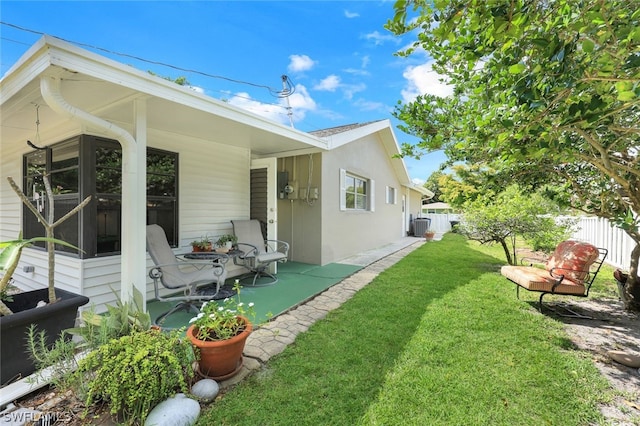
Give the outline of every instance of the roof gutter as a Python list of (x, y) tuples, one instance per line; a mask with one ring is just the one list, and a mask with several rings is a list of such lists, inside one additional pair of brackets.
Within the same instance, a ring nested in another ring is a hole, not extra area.
[(116, 125), (69, 104), (62, 95), (60, 86), (61, 80), (57, 77), (41, 76), (40, 81), (40, 88), (42, 96), (49, 107), (58, 114), (68, 117), (72, 121), (79, 122), (89, 127), (98, 129), (109, 137), (118, 140), (122, 148), (122, 198), (121, 295), (122, 302), (132, 299), (132, 286), (136, 287), (143, 296), (143, 305), (146, 306), (146, 226), (146, 152), (146, 123), (144, 119), (146, 109), (143, 105), (139, 109), (142, 113), (135, 122), (141, 124), (140, 136), (138, 141), (127, 131)]

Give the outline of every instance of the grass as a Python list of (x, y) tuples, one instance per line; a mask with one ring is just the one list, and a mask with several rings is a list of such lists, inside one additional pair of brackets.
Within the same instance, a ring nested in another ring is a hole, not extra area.
[(495, 247), (482, 247), (455, 234), (447, 234), (442, 241), (426, 244), (383, 273), (346, 303), (310, 328), (281, 354), (270, 361), (265, 369), (241, 383), (203, 413), (198, 424), (235, 425), (512, 425), (583, 425), (604, 423), (596, 404), (606, 398), (608, 386), (591, 361), (574, 350), (560, 323), (537, 313), (529, 303), (515, 299), (515, 291), (498, 272), (504, 262)]

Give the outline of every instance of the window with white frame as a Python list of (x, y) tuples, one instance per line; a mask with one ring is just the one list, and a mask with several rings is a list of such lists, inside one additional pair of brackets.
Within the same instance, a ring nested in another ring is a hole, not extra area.
[(374, 211), (374, 181), (358, 175), (350, 173), (343, 169), (340, 169), (340, 210), (347, 210)]
[(386, 203), (389, 204), (397, 204), (397, 195), (396, 188), (388, 186), (386, 188)]

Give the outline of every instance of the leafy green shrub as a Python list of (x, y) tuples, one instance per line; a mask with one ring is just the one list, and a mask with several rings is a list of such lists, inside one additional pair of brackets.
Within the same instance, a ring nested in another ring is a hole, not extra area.
[(554, 217), (558, 211), (558, 206), (539, 193), (524, 193), (516, 184), (508, 186), (503, 192), (496, 195), (490, 193), (478, 197), (472, 201), (465, 203), (464, 208), (463, 220), (459, 229), (461, 234), (485, 244), (497, 243), (502, 246), (507, 262), (513, 265), (517, 264), (516, 242), (518, 238), (523, 238), (537, 250), (552, 251), (557, 244), (571, 235), (570, 229), (565, 222), (556, 223)]
[[(142, 294), (134, 287), (133, 300), (124, 303), (118, 298), (115, 306), (107, 305), (108, 312), (98, 315), (92, 309), (81, 313), (82, 322), (81, 326), (65, 330), (60, 338), (56, 340), (52, 348), (46, 345), (47, 337), (44, 331), (36, 332), (32, 326), (29, 330), (27, 337), (28, 351), (38, 370), (48, 369), (53, 375), (50, 384), (59, 389), (72, 389), (82, 400), (85, 396), (88, 382), (83, 378), (72, 373), (77, 367), (77, 357), (79, 353), (96, 349), (113, 339), (150, 329), (151, 323), (150, 316), (142, 307)], [(76, 339), (69, 339), (70, 335)]]
[(577, 222), (577, 219), (565, 219), (557, 221), (550, 217), (540, 217), (540, 225), (536, 231), (525, 235), (525, 240), (530, 247), (534, 250), (549, 253), (553, 252), (559, 243), (570, 238)]
[(65, 330), (50, 348), (47, 344), (47, 336), (44, 330), (37, 332), (34, 324), (31, 324), (28, 330), (27, 339), (27, 346), (30, 357), (33, 359), (37, 370), (48, 368), (51, 373), (50, 383), (55, 387), (61, 389), (74, 389), (77, 393), (82, 393), (83, 382), (77, 383), (70, 373), (77, 367), (76, 357), (77, 349), (77, 344), (70, 339), (65, 334)]
[(110, 403), (110, 414), (117, 414), (120, 420), (127, 424), (142, 424), (150, 411), (156, 404), (173, 395), (177, 391), (188, 392), (187, 384), (194, 376), (192, 365), (194, 358), (191, 343), (181, 338), (177, 330), (167, 333), (151, 330), (143, 332), (137, 332), (112, 340), (89, 354), (79, 362), (78, 370), (74, 373), (78, 378), (87, 380), (87, 394), (85, 400), (87, 406), (100, 399)]
[(109, 403), (111, 413), (116, 414), (127, 424), (142, 423), (153, 406), (172, 395), (177, 391), (188, 392), (187, 384), (194, 376), (192, 365), (195, 359), (191, 344), (185, 339), (181, 339), (179, 331), (165, 333), (155, 330), (150, 330), (151, 322), (149, 314), (142, 309), (142, 295), (134, 289), (133, 301), (124, 303), (118, 299), (116, 306), (107, 306), (108, 311), (100, 316), (92, 310), (84, 312), (82, 316), (83, 322), (81, 326), (63, 331), (76, 337), (73, 341), (62, 335), (51, 348), (46, 347), (46, 334), (30, 329), (28, 339), (30, 354), (34, 359), (39, 370), (47, 368), (53, 373), (52, 385), (60, 389), (70, 389), (89, 406), (99, 398)]
[(134, 332), (149, 330), (151, 326), (150, 314), (144, 310), (141, 292), (134, 287), (132, 301), (123, 302), (118, 296), (115, 306), (107, 305), (107, 312), (103, 314), (97, 314), (92, 310), (82, 312), (82, 326), (65, 330), (70, 334), (81, 338), (81, 342), (77, 343), (80, 349), (95, 349), (113, 339), (128, 335)]

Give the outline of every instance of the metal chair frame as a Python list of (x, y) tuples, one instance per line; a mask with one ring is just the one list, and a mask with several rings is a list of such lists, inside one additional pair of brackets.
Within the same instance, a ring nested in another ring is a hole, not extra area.
[[(149, 270), (149, 276), (154, 282), (154, 294), (156, 299), (163, 302), (179, 302), (168, 311), (161, 314), (154, 320), (154, 324), (161, 326), (168, 316), (179, 311), (198, 313), (201, 304), (205, 301), (213, 300), (225, 281), (227, 273), (224, 260), (216, 262), (186, 261), (174, 255), (167, 241), (163, 229), (157, 225), (148, 225), (147, 230), (147, 248), (155, 265)], [(198, 294), (198, 287), (216, 283), (216, 292), (212, 294)], [(164, 288), (172, 290), (183, 290), (181, 295), (161, 296), (160, 282)], [(160, 259), (168, 260), (172, 256), (174, 261), (162, 263)], [(190, 267), (194, 270), (187, 272), (183, 271), (183, 267)], [(160, 231), (164, 237), (164, 242), (160, 238)]]
[[(238, 248), (243, 252), (241, 255), (233, 257), (234, 264), (249, 269), (249, 272), (239, 278), (242, 281), (252, 277), (252, 286), (261, 286), (272, 285), (278, 282), (277, 276), (268, 271), (269, 267), (274, 263), (282, 263), (288, 260), (289, 245), (286, 241), (264, 239), (261, 229), (259, 220), (235, 221), (231, 221), (234, 230), (234, 234), (238, 237)], [(260, 277), (266, 277), (270, 278), (270, 282), (259, 284), (255, 284)]]
[[(599, 252), (598, 258), (591, 264), (588, 271), (581, 271), (567, 270), (556, 268), (552, 268), (549, 272), (550, 276), (556, 280), (552, 286), (551, 291), (542, 291), (538, 301), (539, 312), (543, 313), (543, 298), (547, 295), (558, 295), (579, 297), (584, 298), (588, 297), (590, 289), (598, 274), (608, 254), (607, 248), (597, 248)], [(584, 293), (580, 294), (556, 291), (556, 288), (563, 282), (565, 275), (570, 272), (586, 272), (586, 275), (582, 283), (585, 289)], [(580, 314), (565, 306), (556, 305), (567, 313), (562, 313), (547, 304), (547, 308), (556, 314), (563, 317), (568, 317), (588, 319), (592, 319), (591, 317)], [(513, 280), (508, 279), (516, 284), (516, 295), (519, 300), (519, 291), (522, 286)], [(524, 288), (528, 291), (539, 291), (537, 290), (531, 290)], [(560, 273), (561, 270), (565, 273)], [(535, 266), (529, 265), (533, 268)]]

